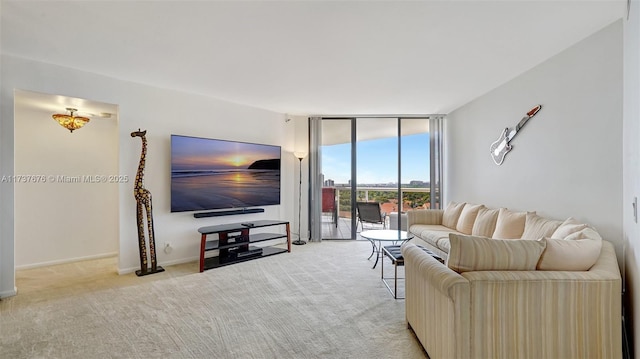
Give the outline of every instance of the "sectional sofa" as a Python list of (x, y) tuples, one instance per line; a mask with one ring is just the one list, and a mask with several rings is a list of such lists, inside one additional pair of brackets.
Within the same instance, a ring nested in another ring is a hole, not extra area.
[[(415, 237), (401, 246), (405, 264), (406, 288), (406, 320), (431, 358), (510, 358), (621, 358), (621, 277), (613, 245), (602, 239), (595, 229), (572, 218), (561, 221), (541, 217), (534, 212), (515, 212), (505, 208), (491, 209), (482, 205), (452, 202), (443, 210), (414, 210), (407, 213), (408, 229)], [(425, 247), (446, 260), (444, 264), (417, 247)]]

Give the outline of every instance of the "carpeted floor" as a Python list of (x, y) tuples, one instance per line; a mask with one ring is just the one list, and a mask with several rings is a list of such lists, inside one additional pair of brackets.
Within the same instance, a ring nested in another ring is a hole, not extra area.
[[(380, 279), (380, 266), (371, 270), (372, 262), (367, 260), (371, 247), (367, 241), (324, 241), (294, 247), (292, 252), (197, 273), (197, 263), (167, 267), (166, 272), (139, 278), (132, 274), (121, 276), (114, 274), (115, 262), (93, 261), (18, 272), (17, 278), (18, 296), (0, 300), (0, 358), (15, 358), (427, 358), (417, 339), (405, 324), (404, 300), (394, 300)], [(65, 266), (77, 273), (71, 279), (60, 273)]]

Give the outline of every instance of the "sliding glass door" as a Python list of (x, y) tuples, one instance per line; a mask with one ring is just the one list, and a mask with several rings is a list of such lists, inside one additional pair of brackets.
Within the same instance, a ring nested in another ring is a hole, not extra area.
[(324, 119), (321, 123), (321, 146), (320, 151), (321, 155), (319, 159), (320, 164), (321, 204), (321, 218), (318, 222), (321, 226), (322, 239), (352, 239), (355, 235), (352, 230), (355, 225), (355, 218), (353, 214), (352, 196), (353, 172), (353, 159), (354, 151), (352, 143), (354, 119)]
[[(371, 229), (389, 229), (390, 212), (397, 212), (399, 204), (398, 194), (399, 158), (398, 118), (358, 118), (356, 124), (356, 174), (357, 202), (375, 203), (379, 209), (380, 214), (379, 221), (375, 213), (365, 218), (360, 218), (356, 225), (356, 232)], [(376, 205), (369, 208), (376, 208)]]
[[(442, 116), (406, 117), (310, 118), (312, 160), (310, 164), (311, 176), (311, 239), (357, 239), (359, 231), (371, 229), (406, 229), (406, 211), (415, 208), (439, 208), (441, 165), (440, 132)], [(362, 202), (375, 203), (380, 209), (380, 218), (360, 218), (357, 208)]]
[(431, 198), (430, 194), (431, 168), (430, 143), (429, 120), (422, 118), (401, 118), (401, 168), (400, 175), (402, 186), (401, 190), (403, 207), (402, 212), (416, 208), (430, 208), (430, 202)]

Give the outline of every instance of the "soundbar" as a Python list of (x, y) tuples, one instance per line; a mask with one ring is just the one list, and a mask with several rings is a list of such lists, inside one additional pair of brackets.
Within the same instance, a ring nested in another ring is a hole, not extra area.
[(192, 215), (196, 218), (214, 217), (218, 216), (237, 215), (242, 214), (259, 213), (264, 212), (264, 208), (245, 208), (241, 209), (233, 210), (217, 211), (207, 212), (195, 213)]

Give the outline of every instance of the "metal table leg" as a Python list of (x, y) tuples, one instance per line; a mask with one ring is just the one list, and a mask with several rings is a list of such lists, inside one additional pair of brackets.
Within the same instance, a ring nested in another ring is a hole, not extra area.
[(372, 252), (368, 258), (367, 258), (368, 260), (372, 257), (375, 252), (375, 245), (373, 240), (369, 239), (368, 239), (372, 245)]
[[(378, 245), (376, 248), (374, 243), (374, 246), (376, 254), (376, 260), (372, 268), (373, 269), (375, 269), (378, 263), (381, 253), (381, 241), (378, 241)], [(374, 242), (373, 240), (372, 243)]]

